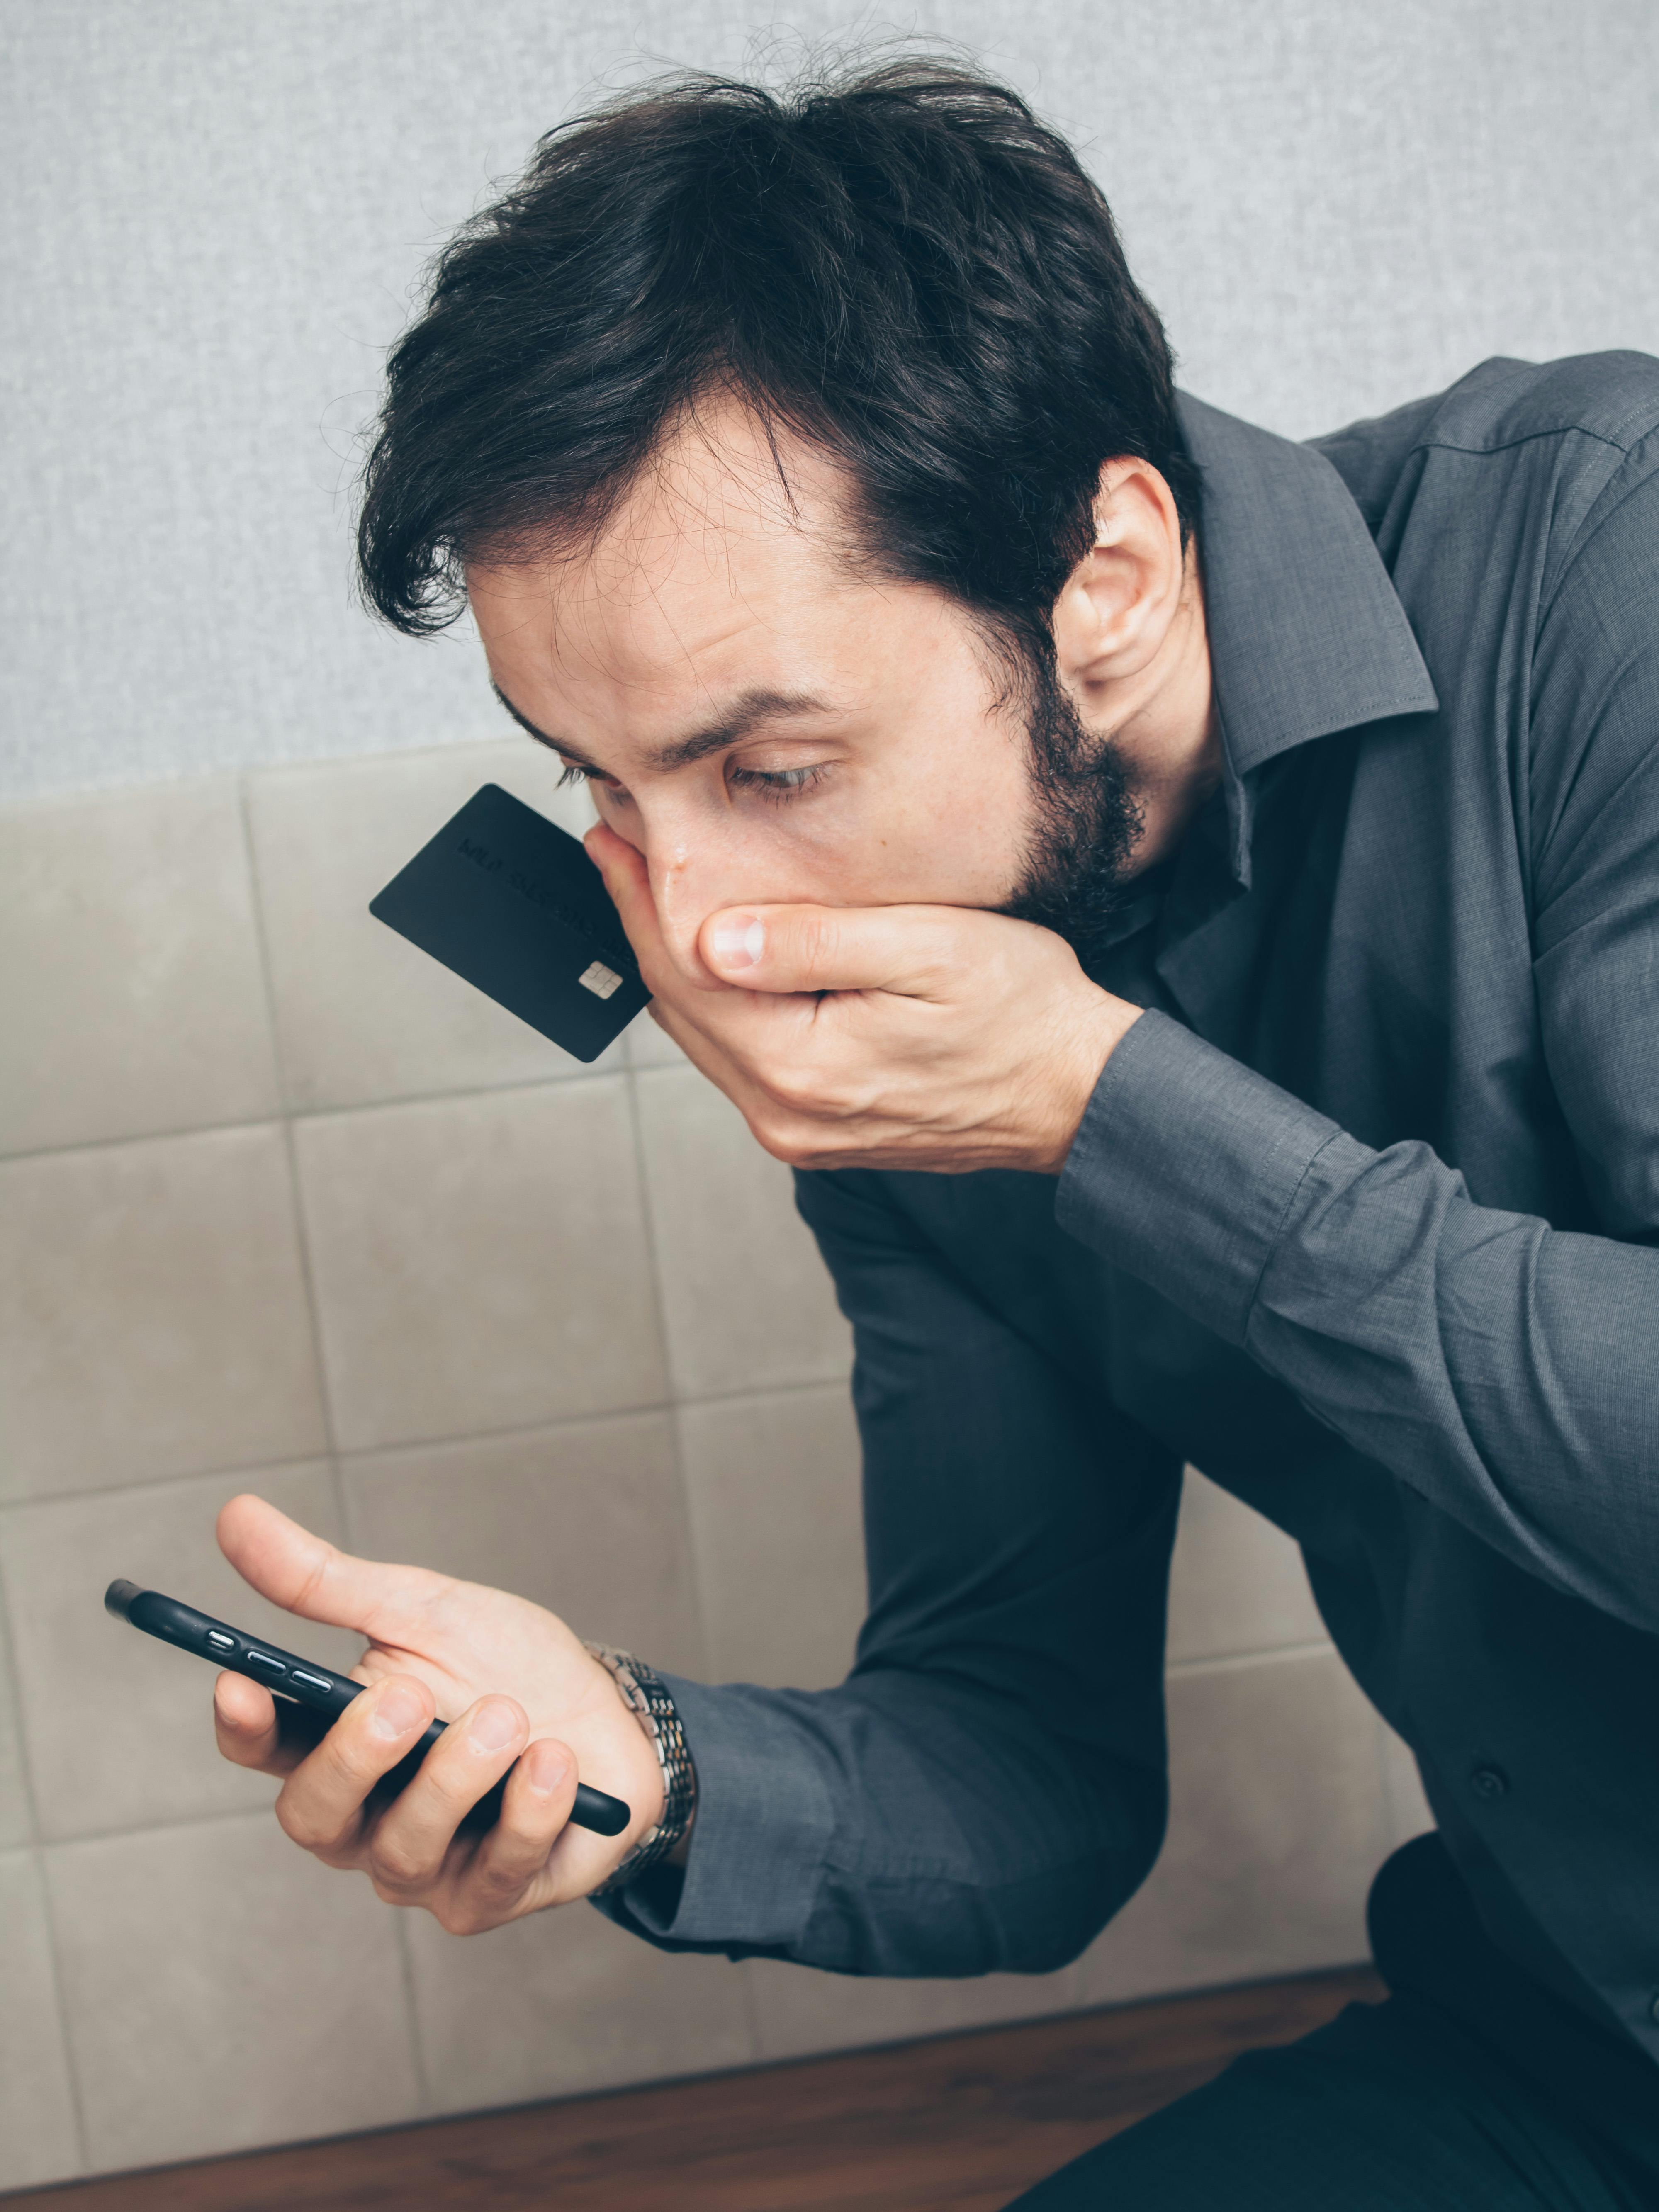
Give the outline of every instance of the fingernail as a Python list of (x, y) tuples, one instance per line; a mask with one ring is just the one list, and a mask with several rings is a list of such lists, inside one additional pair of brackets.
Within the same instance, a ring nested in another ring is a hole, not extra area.
[(751, 915), (732, 915), (716, 924), (710, 938), (715, 960), (723, 968), (739, 969), (759, 963), (765, 948), (765, 928), (760, 919)]
[(520, 1733), (521, 1720), (515, 1708), (503, 1700), (492, 1700), (479, 1706), (468, 1724), (468, 1736), (474, 1747), (482, 1753), (494, 1754), (508, 1747)]
[(529, 1785), (537, 1794), (547, 1796), (555, 1794), (562, 1785), (568, 1773), (569, 1763), (568, 1755), (562, 1747), (544, 1743), (538, 1747), (535, 1758), (529, 1762)]
[(372, 1732), (386, 1741), (402, 1736), (423, 1720), (426, 1707), (418, 1690), (412, 1684), (394, 1681), (381, 1692), (375, 1704), (371, 1720)]

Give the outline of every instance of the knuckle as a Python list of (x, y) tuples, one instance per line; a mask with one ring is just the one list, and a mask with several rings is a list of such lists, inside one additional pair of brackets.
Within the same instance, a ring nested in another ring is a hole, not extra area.
[(493, 1923), (459, 1896), (447, 1895), (428, 1907), (446, 1933), (460, 1938), (484, 1932)]
[(813, 910), (798, 917), (798, 941), (794, 949), (803, 968), (810, 973), (834, 967), (841, 933), (834, 914), (824, 910)]
[(763, 1107), (751, 1105), (744, 1114), (751, 1135), (767, 1152), (772, 1152), (781, 1133), (781, 1125), (777, 1116)]
[(475, 1881), (477, 1887), (492, 1900), (499, 1902), (516, 1899), (526, 1886), (526, 1875), (520, 1867), (497, 1861), (483, 1863), (475, 1869)]
[(421, 1887), (427, 1871), (411, 1851), (380, 1839), (370, 1854), (369, 1870), (377, 1890), (383, 1887), (405, 1893)]
[(815, 1101), (816, 1085), (810, 1073), (796, 1066), (787, 1066), (770, 1072), (765, 1079), (765, 1088), (774, 1103), (792, 1112), (803, 1112), (810, 1109)]
[(278, 1825), (289, 1839), (305, 1850), (319, 1855), (330, 1849), (337, 1839), (326, 1825), (283, 1795), (279, 1795), (275, 1809)]
[(793, 1131), (780, 1119), (768, 1115), (750, 1119), (751, 1133), (763, 1150), (786, 1164), (793, 1164)]

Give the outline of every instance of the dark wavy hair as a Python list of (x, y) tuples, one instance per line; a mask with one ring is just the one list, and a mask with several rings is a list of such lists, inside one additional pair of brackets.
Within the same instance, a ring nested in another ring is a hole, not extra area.
[(1106, 202), (1067, 145), (1012, 91), (951, 64), (912, 59), (806, 83), (787, 95), (702, 76), (646, 88), (549, 133), (520, 183), (465, 227), (436, 262), (426, 307), (391, 354), (386, 394), (367, 464), (357, 546), (363, 595), (391, 624), (416, 635), (441, 629), (461, 611), (467, 561), (590, 542), (669, 430), (711, 393), (738, 397), (769, 429), (805, 438), (846, 471), (848, 550), (883, 574), (942, 588), (1008, 641), (1041, 648), (1063, 581), (1093, 541), (1092, 503), (1104, 459), (1136, 455), (1161, 471), (1190, 530), (1198, 490), (1176, 419), (1170, 356), (1159, 318), (1133, 281)]

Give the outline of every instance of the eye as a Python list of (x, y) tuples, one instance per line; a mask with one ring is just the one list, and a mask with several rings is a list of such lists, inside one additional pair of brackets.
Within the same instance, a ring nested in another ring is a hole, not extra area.
[(732, 766), (727, 772), (732, 786), (754, 788), (763, 795), (776, 800), (787, 800), (805, 793), (822, 782), (829, 772), (827, 766), (818, 764), (781, 770), (766, 771)]
[(562, 766), (559, 781), (559, 788), (581, 782), (610, 791), (620, 792), (622, 787), (614, 778), (575, 763), (565, 762)]

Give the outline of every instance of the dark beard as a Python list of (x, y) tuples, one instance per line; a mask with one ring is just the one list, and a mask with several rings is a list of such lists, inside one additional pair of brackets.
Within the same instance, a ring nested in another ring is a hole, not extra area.
[(1142, 815), (1121, 758), (1112, 742), (1089, 734), (1050, 664), (1028, 659), (1029, 730), (1036, 817), (1019, 884), (1001, 912), (1049, 929), (1069, 941), (1086, 971), (1104, 951), (1111, 924), (1126, 899), (1126, 866), (1142, 825)]

